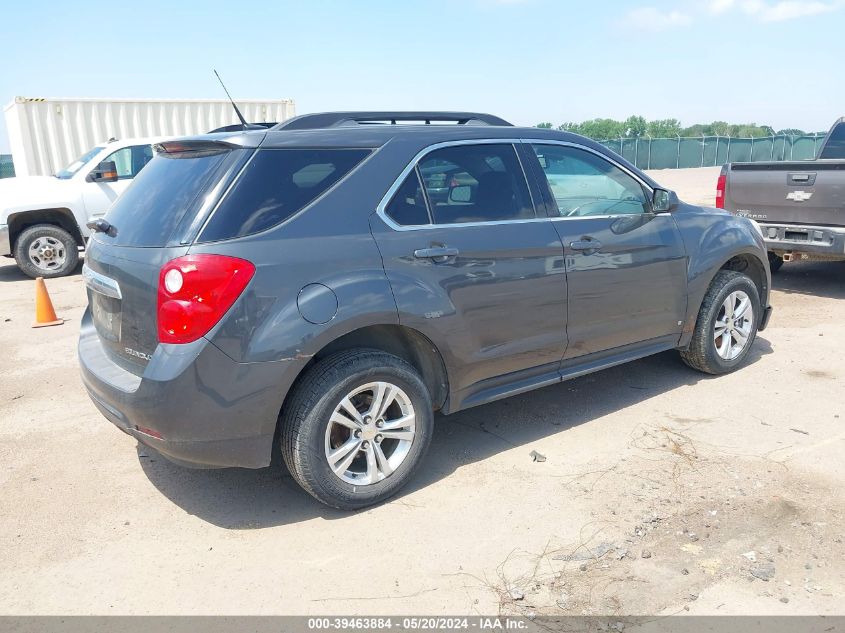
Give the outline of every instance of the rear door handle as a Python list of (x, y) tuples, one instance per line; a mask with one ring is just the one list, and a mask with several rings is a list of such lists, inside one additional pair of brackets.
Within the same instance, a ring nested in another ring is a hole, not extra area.
[(459, 253), (458, 248), (444, 247), (432, 247), (428, 248), (418, 249), (414, 251), (414, 257), (421, 259), (431, 259), (437, 261), (444, 261), (450, 258), (456, 257)]
[(581, 240), (577, 240), (570, 243), (570, 249), (577, 251), (583, 251), (587, 254), (595, 253), (601, 249), (602, 245), (600, 241), (590, 238), (586, 238)]

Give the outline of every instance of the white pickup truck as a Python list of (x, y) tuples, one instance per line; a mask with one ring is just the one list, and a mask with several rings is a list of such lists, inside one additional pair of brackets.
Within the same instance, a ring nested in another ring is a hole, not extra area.
[(79, 257), (79, 252), (90, 232), (85, 224), (104, 215), (112, 203), (129, 185), (133, 179), (154, 155), (152, 146), (165, 138), (144, 138), (110, 142), (94, 147), (64, 169), (52, 176), (19, 177), (0, 180), (0, 255), (14, 257), (19, 268), (28, 276), (49, 278), (67, 275), (75, 270)]

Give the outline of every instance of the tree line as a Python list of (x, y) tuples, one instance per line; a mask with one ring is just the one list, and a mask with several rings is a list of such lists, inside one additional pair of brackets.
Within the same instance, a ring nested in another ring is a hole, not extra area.
[(550, 121), (537, 124), (538, 128), (556, 129), (574, 133), (596, 140), (645, 137), (660, 138), (707, 136), (727, 136), (743, 138), (755, 138), (785, 134), (804, 135), (804, 131), (794, 128), (776, 130), (770, 126), (753, 123), (741, 124), (732, 124), (719, 120), (708, 124), (700, 124), (684, 127), (679, 120), (672, 118), (647, 121), (643, 116), (633, 115), (622, 121), (604, 118), (598, 118), (580, 122), (567, 122), (555, 127)]

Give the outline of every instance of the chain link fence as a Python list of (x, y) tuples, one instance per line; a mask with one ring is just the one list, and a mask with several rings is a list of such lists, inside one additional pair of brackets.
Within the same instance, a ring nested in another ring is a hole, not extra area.
[(4, 155), (0, 154), (0, 179), (4, 178), (15, 177), (15, 172), (14, 167), (11, 155)]
[[(720, 166), (728, 162), (745, 162), (811, 160), (815, 158), (825, 137), (823, 133), (808, 135), (780, 135), (769, 137), (746, 138), (711, 136), (664, 138), (623, 138), (598, 141), (609, 149), (621, 155), (640, 169), (665, 169)], [(0, 155), (0, 178), (14, 177), (15, 173), (11, 155)]]
[(823, 133), (807, 135), (779, 135), (770, 137), (744, 138), (712, 136), (664, 138), (624, 138), (599, 141), (604, 146), (620, 155), (641, 169), (666, 169), (720, 166), (728, 162), (745, 162), (811, 160), (815, 158), (825, 137)]

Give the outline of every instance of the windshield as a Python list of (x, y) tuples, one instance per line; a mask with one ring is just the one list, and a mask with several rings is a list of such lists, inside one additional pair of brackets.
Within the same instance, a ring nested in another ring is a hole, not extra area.
[(96, 146), (88, 151), (76, 160), (71, 163), (65, 168), (55, 174), (56, 177), (60, 179), (70, 179), (75, 174), (87, 163), (95, 156), (105, 148), (102, 146)]

